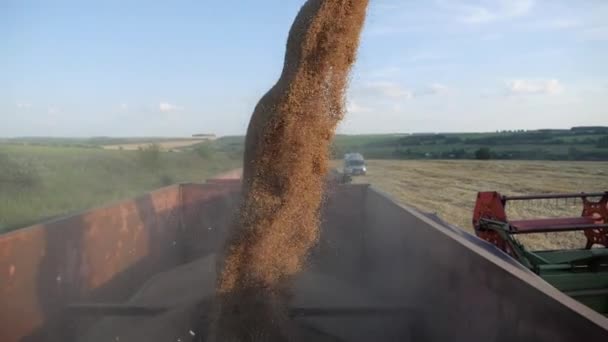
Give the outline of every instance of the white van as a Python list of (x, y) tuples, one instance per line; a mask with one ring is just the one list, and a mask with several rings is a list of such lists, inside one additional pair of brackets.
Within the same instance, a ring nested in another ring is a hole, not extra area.
[(343, 173), (346, 175), (366, 175), (367, 170), (365, 161), (363, 156), (359, 153), (347, 153), (344, 157), (344, 162)]

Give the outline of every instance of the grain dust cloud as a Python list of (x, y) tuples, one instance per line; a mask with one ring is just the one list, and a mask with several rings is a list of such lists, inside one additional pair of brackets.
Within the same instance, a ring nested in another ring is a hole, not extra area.
[(217, 287), (218, 298), (209, 338), (213, 341), (288, 341), (294, 339), (294, 331), (287, 314), (291, 280), (304, 266), (309, 250), (319, 239), (319, 210), (322, 199), (324, 182), (328, 169), (329, 148), (337, 125), (344, 115), (345, 92), (348, 82), (348, 75), (355, 60), (369, 0), (309, 0), (303, 5), (294, 22), (289, 33), (283, 71), (278, 81), (259, 101), (250, 120), (246, 140), (243, 181), (243, 202), (235, 224), (236, 228), (226, 247)]

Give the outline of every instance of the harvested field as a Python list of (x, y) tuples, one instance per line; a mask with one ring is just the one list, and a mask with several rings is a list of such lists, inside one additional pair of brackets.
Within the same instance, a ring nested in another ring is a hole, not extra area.
[[(608, 190), (608, 163), (600, 162), (471, 161), (374, 161), (368, 161), (368, 176), (355, 178), (356, 183), (369, 183), (390, 194), (400, 202), (428, 212), (435, 212), (448, 222), (472, 232), (471, 221), (477, 191), (496, 191), (506, 194), (518, 194), (603, 191)], [(560, 201), (533, 201), (519, 203), (510, 207), (508, 212), (511, 217), (550, 217), (567, 213), (571, 215), (580, 215), (581, 207), (576, 203)], [(584, 247), (584, 238), (581, 233), (561, 233), (559, 234), (535, 234), (526, 236), (523, 242), (530, 247), (537, 249), (553, 249), (563, 247)]]

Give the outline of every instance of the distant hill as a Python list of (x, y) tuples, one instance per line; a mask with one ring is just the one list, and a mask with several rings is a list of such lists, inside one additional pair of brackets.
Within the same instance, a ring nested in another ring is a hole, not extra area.
[[(581, 126), (568, 129), (549, 129), (504, 131), (485, 133), (432, 133), (398, 134), (337, 135), (332, 148), (333, 158), (341, 159), (345, 153), (359, 152), (369, 159), (475, 159), (482, 155), (487, 156), (491, 159), (548, 160), (573, 160), (608, 161), (608, 126)], [(182, 139), (181, 143), (186, 143), (193, 138), (115, 138), (109, 137), (69, 138), (25, 137), (23, 138), (0, 139), (0, 143), (101, 148), (111, 145), (119, 146), (128, 144), (167, 143)], [(241, 158), (244, 148), (244, 136), (227, 136), (218, 138), (212, 142), (215, 149), (229, 153), (232, 157)], [(482, 148), (484, 153), (478, 153)]]
[(137, 149), (138, 146), (143, 146), (151, 144), (155, 144), (182, 147), (186, 147), (194, 145), (201, 142), (215, 139), (215, 135), (195, 135), (192, 137), (102, 137), (86, 137), (82, 138), (64, 137), (21, 137), (0, 139), (0, 143), (4, 143), (20, 145), (47, 146), (69, 147), (92, 148), (97, 148), (118, 149), (122, 147), (126, 149)]
[(508, 131), (489, 133), (437, 133), (415, 134), (399, 137), (390, 135), (384, 136), (338, 136), (334, 145), (334, 156), (338, 157), (348, 152), (361, 152), (366, 158), (379, 159), (475, 159), (480, 156), (477, 152), (481, 149), (489, 149), (491, 159), (548, 160), (608, 160), (608, 127), (576, 127), (568, 130), (547, 129), (527, 131)]
[[(575, 127), (571, 129), (550, 129), (505, 131), (486, 133), (433, 133), (354, 135), (337, 135), (332, 148), (333, 158), (341, 159), (345, 153), (359, 152), (369, 159), (475, 159), (484, 154), (476, 153), (481, 149), (488, 149), (490, 159), (549, 160), (575, 160), (608, 161), (608, 127), (595, 126), (593, 127)], [(243, 152), (244, 136), (220, 137), (216, 142), (218, 149), (226, 150), (236, 154)]]

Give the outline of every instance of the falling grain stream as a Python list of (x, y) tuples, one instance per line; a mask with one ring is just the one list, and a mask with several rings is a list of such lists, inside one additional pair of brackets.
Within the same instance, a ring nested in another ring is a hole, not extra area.
[(328, 151), (337, 125), (344, 115), (344, 98), (350, 70), (355, 60), (361, 31), (364, 23), (368, 0), (309, 0), (300, 10), (289, 33), (283, 71), (278, 81), (261, 99), (254, 110), (247, 133), (243, 177), (243, 203), (234, 224), (234, 232), (226, 247), (217, 286), (218, 295), (210, 335), (211, 341), (285, 341), (294, 339), (293, 329), (287, 314), (287, 303), (290, 297), (290, 286), (294, 276), (304, 267), (309, 250), (318, 240), (319, 212), (328, 165)]

